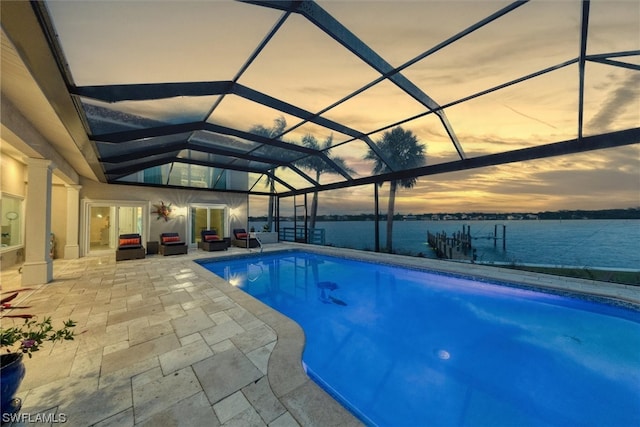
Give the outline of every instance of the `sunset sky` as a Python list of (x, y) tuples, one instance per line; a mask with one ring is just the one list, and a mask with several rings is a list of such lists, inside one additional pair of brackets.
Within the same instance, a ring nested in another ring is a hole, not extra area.
[[(47, 3), (76, 85), (230, 80), (283, 13), (272, 9), (230, 1), (117, 1), (56, 1)], [(401, 190), (396, 201), (396, 211), (406, 213), (461, 211), (501, 212), (640, 207), (640, 146), (631, 146), (421, 178), (413, 190)], [(581, 4), (578, 0), (547, 1), (534, 0), (403, 70), (402, 74), (442, 106), (495, 86), (575, 58), (579, 55)], [(578, 131), (578, 65), (573, 64), (515, 85), (444, 109), (446, 114), (468, 158), (575, 138)], [(315, 113), (375, 80), (380, 75), (300, 15), (291, 16), (237, 82)], [(511, 3), (504, 1), (383, 1), (349, 0), (316, 2), (395, 68)], [(584, 136), (640, 126), (640, 71), (590, 62), (586, 64)], [(383, 127), (424, 112), (426, 108), (388, 81), (383, 81), (322, 115), (380, 140)], [(640, 2), (633, 0), (592, 0), (586, 54), (640, 50)], [(218, 96), (118, 103), (119, 110), (170, 123), (203, 120)], [(226, 96), (207, 121), (248, 131), (255, 124), (270, 126), (281, 113), (237, 96)], [(284, 139), (297, 144), (308, 133), (322, 141), (332, 135), (335, 146), (330, 155), (342, 157), (360, 178), (369, 175), (374, 164), (363, 159), (368, 147), (359, 140), (341, 144), (351, 138), (307, 123), (285, 135)], [(456, 160), (456, 152), (437, 116), (429, 114), (403, 124), (426, 146), (427, 165)], [(320, 213), (356, 213), (372, 211), (372, 186), (321, 193)], [(279, 175), (297, 187), (302, 180), (282, 170)], [(320, 183), (330, 183), (342, 178), (324, 174)], [(639, 55), (617, 59), (640, 65)], [(300, 122), (296, 117), (283, 115), (290, 127)], [(386, 183), (380, 193), (386, 199), (388, 187)]]

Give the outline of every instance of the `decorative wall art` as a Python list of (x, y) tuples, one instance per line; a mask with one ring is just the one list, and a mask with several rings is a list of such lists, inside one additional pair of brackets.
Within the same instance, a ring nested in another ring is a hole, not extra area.
[(172, 211), (171, 204), (166, 205), (162, 200), (160, 204), (161, 205), (155, 205), (153, 206), (157, 209), (154, 211), (157, 215), (157, 219), (163, 219), (167, 222), (170, 218), (170, 215)]

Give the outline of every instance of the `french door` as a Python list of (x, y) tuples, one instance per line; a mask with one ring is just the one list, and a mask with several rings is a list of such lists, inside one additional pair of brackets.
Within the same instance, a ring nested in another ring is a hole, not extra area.
[(141, 234), (145, 243), (146, 237), (148, 210), (148, 203), (139, 203), (104, 201), (99, 202), (93, 201), (83, 201), (83, 222), (84, 226), (82, 231), (83, 239), (82, 251), (84, 255), (94, 255), (113, 251), (117, 248), (119, 241), (119, 235), (133, 233)]

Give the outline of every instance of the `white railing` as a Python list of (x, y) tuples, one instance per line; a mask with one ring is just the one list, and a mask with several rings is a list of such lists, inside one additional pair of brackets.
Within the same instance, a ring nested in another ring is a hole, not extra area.
[(260, 253), (264, 252), (263, 251), (263, 244), (261, 240), (258, 236), (257, 233), (252, 233), (254, 236), (259, 245), (260, 249)]

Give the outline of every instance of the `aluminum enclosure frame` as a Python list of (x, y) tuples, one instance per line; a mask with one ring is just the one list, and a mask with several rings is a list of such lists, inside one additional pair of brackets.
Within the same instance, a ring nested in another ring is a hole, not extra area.
[[(394, 67), (318, 4), (312, 1), (268, 1), (240, 0), (245, 4), (282, 11), (282, 16), (249, 56), (240, 69), (230, 80), (199, 82), (171, 82), (152, 84), (131, 84), (92, 86), (77, 86), (64, 55), (64, 48), (57, 36), (45, 2), (30, 2), (46, 41), (77, 113), (76, 122), (69, 121), (69, 107), (55, 111), (73, 132), (84, 155), (100, 180), (108, 183), (129, 184), (121, 179), (150, 167), (177, 163), (188, 164), (260, 174), (276, 181), (287, 190), (274, 193), (255, 190), (255, 184), (246, 190), (228, 190), (234, 192), (285, 197), (400, 179), (411, 178), (636, 144), (640, 143), (640, 132), (638, 127), (583, 137), (585, 63), (592, 62), (640, 72), (640, 66), (623, 58), (640, 56), (640, 50), (587, 54), (586, 42), (589, 32), (590, 0), (583, 0), (580, 19), (580, 41), (576, 57), (546, 68), (444, 104), (438, 103), (402, 73), (410, 66), (525, 5), (529, 1), (516, 1), (446, 39), (399, 66)], [(578, 65), (578, 81), (577, 138), (533, 147), (474, 157), (465, 154), (464, 141), (459, 141), (452, 124), (445, 113), (445, 109), (574, 64)], [(310, 111), (242, 84), (238, 80), (292, 15), (299, 16), (325, 33), (376, 72), (379, 77), (323, 109)], [(176, 97), (202, 97), (212, 95), (221, 95), (202, 120), (176, 124), (166, 124), (112, 133), (92, 133), (83, 100), (93, 99), (108, 103), (161, 100)], [(414, 119), (432, 114), (436, 115), (456, 152), (459, 160), (404, 170), (396, 170), (378, 149), (371, 136)], [(349, 100), (382, 81), (389, 81), (423, 106), (424, 112), (366, 132), (324, 117), (323, 113)], [(362, 178), (355, 177), (323, 151), (284, 142), (282, 138), (295, 129), (309, 123), (350, 137), (334, 147), (356, 140), (362, 141), (388, 165), (391, 173)], [(300, 122), (284, 130), (283, 134), (267, 137), (207, 121), (223, 97), (233, 95), (298, 118)], [(193, 137), (198, 131), (231, 137), (276, 150), (264, 154), (255, 149), (243, 152), (209, 144)], [(319, 183), (298, 166), (298, 162), (309, 156), (316, 156), (343, 180), (330, 184)], [(275, 174), (278, 167), (287, 167), (309, 186), (298, 189)], [(26, 56), (25, 61), (45, 89), (51, 76), (40, 70), (38, 58)], [(175, 136), (173, 142), (144, 148), (138, 146), (139, 140)], [(179, 156), (186, 150), (217, 156), (229, 161), (192, 159)], [(3, 18), (3, 29), (10, 39), (23, 40), (22, 30), (7, 24)], [(110, 145), (117, 153), (103, 154), (100, 147)], [(3, 7), (3, 13), (19, 13)], [(84, 136), (79, 129), (78, 122), (84, 125)], [(131, 165), (132, 155), (139, 161)], [(134, 185), (154, 185), (146, 182)], [(36, 36), (31, 43), (39, 43)], [(54, 109), (62, 107), (53, 104)]]

